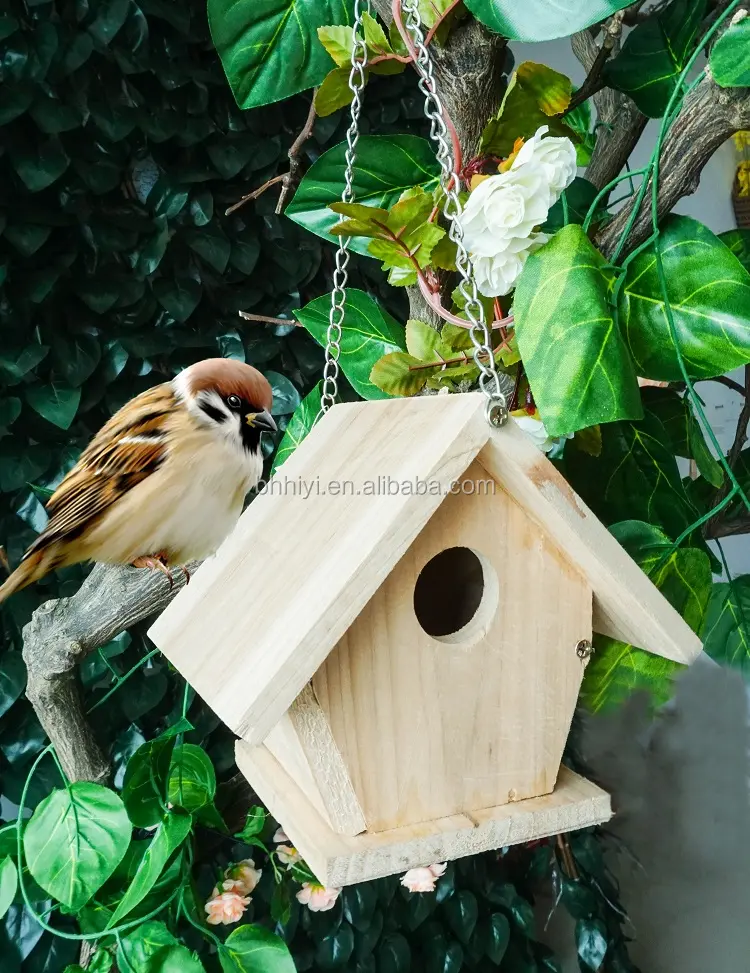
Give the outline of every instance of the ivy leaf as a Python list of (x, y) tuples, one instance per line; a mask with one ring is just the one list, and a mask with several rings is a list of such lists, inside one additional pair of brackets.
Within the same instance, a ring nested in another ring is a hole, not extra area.
[(412, 370), (413, 366), (418, 366), (423, 363), (417, 358), (404, 352), (399, 351), (386, 354), (373, 365), (370, 375), (370, 382), (389, 396), (414, 396), (424, 388), (430, 375), (431, 370), (427, 369)]
[(16, 866), (14, 860), (9, 855), (0, 860), (0, 920), (4, 917), (14, 900), (18, 884), (18, 875)]
[[(279, 444), (274, 460), (271, 472), (272, 477), (309, 433), (320, 411), (320, 402), (323, 384), (319, 382), (297, 407), (285, 430), (284, 435)], [(248, 825), (251, 820), (248, 815)]]
[[(664, 224), (658, 241), (667, 283), (667, 293), (673, 314), (676, 336), (689, 376), (693, 379), (716, 377), (750, 361), (750, 274), (724, 244), (704, 225), (688, 217), (672, 215)], [(652, 245), (639, 254), (627, 269), (626, 281), (620, 296), (620, 321), (640, 376), (656, 380), (677, 381), (682, 379), (666, 316), (664, 299), (657, 275), (655, 251)]]
[(131, 821), (136, 827), (147, 828), (159, 824), (162, 817), (162, 803), (165, 797), (172, 753), (176, 737), (165, 733), (139, 747), (128, 762), (123, 782), (122, 798), (126, 807)]
[(534, 42), (569, 36), (574, 33), (608, 18), (617, 11), (627, 6), (631, 0), (574, 0), (555, 0), (554, 5), (547, 0), (526, 0), (522, 4), (516, 0), (466, 0), (466, 6), (478, 20), (494, 31), (512, 40)]
[(723, 469), (708, 448), (699, 423), (694, 413), (688, 395), (680, 396), (675, 390), (647, 387), (641, 390), (643, 402), (662, 422), (669, 438), (669, 445), (676, 456), (695, 460), (698, 470), (704, 478), (716, 488), (722, 486), (724, 479)]
[(706, 0), (674, 0), (666, 8), (635, 27), (627, 36), (618, 55), (604, 66), (604, 76), (608, 85), (630, 96), (641, 111), (649, 117), (657, 118), (663, 115), (681, 74), (694, 47), (706, 9)]
[(51, 185), (61, 177), (68, 167), (70, 160), (60, 140), (56, 136), (34, 144), (27, 142), (14, 144), (9, 147), (9, 155), (16, 172), (24, 184), (31, 193), (37, 193)]
[(577, 921), (575, 932), (578, 955), (585, 966), (596, 973), (600, 970), (608, 949), (607, 928), (600, 919), (582, 919)]
[(81, 397), (81, 387), (71, 387), (53, 382), (47, 384), (28, 387), (25, 393), (26, 400), (37, 413), (59, 428), (68, 429), (74, 420)]
[(712, 46), (709, 57), (709, 63), (712, 75), (717, 84), (722, 87), (741, 87), (750, 86), (750, 18), (745, 16), (736, 22), (731, 24)]
[(327, 74), (316, 91), (314, 98), (315, 112), (320, 117), (326, 117), (338, 110), (350, 104), (353, 98), (353, 93), (349, 85), (350, 68), (340, 67), (332, 70)]
[(714, 584), (709, 605), (704, 637), (704, 649), (715, 661), (739, 669), (746, 679), (750, 678), (750, 575), (741, 575), (729, 581)]
[(174, 748), (167, 785), (167, 795), (169, 803), (190, 812), (196, 811), (212, 803), (216, 792), (216, 781), (214, 768), (210, 759), (202, 748), (192, 744), (184, 744)]
[[(342, 330), (340, 364), (347, 378), (357, 393), (366, 399), (380, 399), (390, 397), (371, 382), (370, 375), (373, 365), (387, 353), (405, 350), (404, 329), (366, 293), (357, 289), (349, 289), (347, 293), (344, 309), (345, 314)], [(326, 295), (315, 299), (295, 314), (299, 321), (323, 348), (326, 343), (326, 335), (329, 323), (330, 298)]]
[[(555, 437), (593, 425), (629, 418), (641, 418), (642, 409), (636, 373), (627, 349), (617, 328), (608, 301), (612, 278), (604, 268), (605, 261), (578, 225), (570, 225), (559, 231), (550, 242), (529, 257), (517, 285), (513, 304), (518, 345), (537, 405), (550, 435)], [(563, 345), (565, 356), (558, 354)]]
[(268, 930), (258, 925), (247, 924), (235, 929), (227, 938), (224, 944), (218, 947), (220, 964), (224, 973), (295, 973), (296, 968), (285, 942)]
[(208, 17), (212, 38), (238, 106), (245, 109), (280, 101), (319, 84), (329, 69), (330, 60), (317, 35), (318, 28), (330, 24), (347, 24), (351, 22), (351, 4), (346, 0), (244, 0), (238, 3), (233, 0), (208, 0)]
[(192, 826), (192, 819), (190, 815), (168, 812), (154, 834), (140, 862), (134, 878), (118, 905), (108, 924), (108, 928), (113, 927), (139, 904), (152, 889), (162, 872), (167, 861), (190, 833)]
[(106, 787), (87, 782), (74, 782), (65, 789), (55, 790), (39, 804), (24, 831), (23, 840), (27, 864), (32, 877), (48, 893), (73, 911), (78, 911), (107, 880), (123, 857), (131, 840), (131, 824), (122, 800)]
[(300, 396), (298, 391), (289, 379), (277, 372), (269, 370), (265, 372), (266, 377), (271, 385), (273, 396), (272, 415), (287, 415), (293, 413), (300, 404)]
[(543, 64), (527, 61), (519, 65), (508, 86), (497, 116), (488, 122), (482, 134), (480, 153), (505, 158), (512, 153), (516, 139), (532, 137), (540, 126), (549, 125), (551, 135), (571, 137), (577, 141), (579, 136), (559, 116), (568, 106), (572, 97), (573, 85), (568, 77)]
[[(711, 565), (707, 553), (695, 548), (682, 547), (670, 552), (672, 545), (669, 537), (655, 526), (639, 521), (626, 521), (612, 526), (612, 533), (665, 597), (696, 633), (702, 631), (712, 589)], [(607, 637), (596, 637), (595, 652), (586, 669), (581, 692), (585, 704), (594, 712), (616, 705), (637, 689), (647, 690), (657, 704), (669, 699), (673, 676), (683, 668), (680, 664)]]
[[(354, 195), (357, 203), (389, 210), (400, 198), (406, 188), (419, 186), (430, 192), (439, 184), (439, 168), (430, 144), (424, 139), (409, 135), (381, 136), (364, 135), (359, 139), (353, 182)], [(326, 152), (316, 160), (302, 179), (295, 195), (285, 213), (298, 224), (326, 240), (331, 241), (330, 231), (337, 221), (329, 205), (340, 202), (343, 189), (346, 143), (341, 143)], [(367, 254), (367, 241), (354, 239), (349, 248), (361, 254)]]
[(239, 840), (245, 841), (249, 838), (258, 836), (262, 831), (265, 825), (268, 815), (265, 809), (261, 806), (253, 805), (247, 813), (245, 824), (241, 832), (234, 836)]
[(178, 943), (163, 922), (149, 921), (137, 927), (135, 931), (120, 940), (117, 953), (118, 968), (136, 973), (205, 973), (205, 969), (199, 959), (184, 946)]
[(27, 674), (26, 667), (20, 652), (6, 651), (0, 657), (0, 718), (5, 714), (22, 694), (26, 686)]
[(180, 277), (173, 280), (162, 278), (154, 282), (153, 287), (154, 295), (165, 310), (176, 320), (183, 323), (190, 317), (200, 301), (202, 293), (201, 283), (189, 277)]

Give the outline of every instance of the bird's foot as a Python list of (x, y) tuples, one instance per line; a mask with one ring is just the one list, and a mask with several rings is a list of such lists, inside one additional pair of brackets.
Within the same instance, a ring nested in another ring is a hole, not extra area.
[(174, 585), (174, 579), (172, 573), (167, 564), (167, 558), (165, 554), (161, 553), (154, 555), (146, 555), (137, 557), (132, 563), (132, 566), (139, 568), (147, 568), (151, 570), (156, 570), (166, 575), (169, 581), (171, 589)]

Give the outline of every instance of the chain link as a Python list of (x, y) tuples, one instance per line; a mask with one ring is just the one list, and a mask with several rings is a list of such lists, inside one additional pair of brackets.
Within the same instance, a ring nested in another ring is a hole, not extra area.
[[(321, 414), (327, 411), (335, 402), (338, 392), (340, 345), (345, 314), (346, 289), (348, 281), (347, 269), (350, 257), (349, 248), (351, 237), (340, 237), (336, 253), (328, 328), (326, 336), (325, 360), (320, 408)], [(365, 85), (365, 70), (367, 62), (367, 48), (364, 40), (363, 13), (369, 11), (370, 5), (369, 0), (355, 0), (354, 7), (353, 42), (351, 56), (351, 67), (348, 84), (353, 96), (350, 112), (350, 123), (346, 136), (347, 148), (345, 154), (345, 185), (341, 199), (346, 204), (354, 201), (353, 179), (357, 145), (359, 137), (359, 121), (362, 104), (361, 96)]]
[(425, 115), (430, 123), (430, 135), (436, 146), (436, 153), (441, 169), (441, 184), (445, 197), (443, 212), (449, 223), (449, 236), (457, 248), (456, 264), (460, 277), (459, 291), (464, 301), (464, 309), (471, 325), (470, 335), (474, 350), (473, 359), (479, 370), (479, 386), (487, 398), (486, 417), (494, 427), (506, 423), (508, 416), (507, 402), (495, 364), (489, 329), (472, 271), (470, 259), (463, 242), (463, 231), (460, 220), (462, 208), (458, 195), (460, 184), (449, 140), (450, 136), (444, 118), (444, 111), (436, 86), (432, 59), (425, 43), (421, 17), (417, 0), (401, 0), (406, 19), (405, 24), (417, 54), (417, 67), (420, 74), (419, 87), (425, 97)]

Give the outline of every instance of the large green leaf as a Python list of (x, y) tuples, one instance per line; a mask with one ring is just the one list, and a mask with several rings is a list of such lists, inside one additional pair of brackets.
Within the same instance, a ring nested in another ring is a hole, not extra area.
[(750, 575), (745, 574), (737, 577), (728, 582), (722, 582), (714, 585), (709, 606), (704, 636), (704, 648), (707, 654), (720, 663), (730, 665), (741, 670), (746, 679), (750, 679)]
[(131, 973), (205, 973), (204, 967), (196, 955), (178, 942), (163, 922), (149, 921), (139, 926), (131, 933), (119, 941), (117, 955), (118, 967)]
[(542, 41), (567, 36), (605, 19), (629, 4), (630, 0), (523, 0), (466, 0), (466, 6), (476, 18), (493, 30), (513, 40), (526, 41)]
[(216, 781), (215, 772), (210, 759), (202, 748), (192, 744), (183, 744), (174, 748), (168, 779), (168, 799), (171, 804), (191, 812), (199, 810), (212, 802), (216, 792)]
[(302, 401), (295, 411), (286, 428), (282, 439), (278, 447), (270, 474), (273, 475), (309, 433), (320, 411), (321, 385), (320, 381)]
[(10, 856), (6, 856), (0, 860), (0, 920), (4, 917), (14, 900), (18, 884), (18, 874), (14, 860)]
[(295, 973), (296, 968), (285, 942), (268, 930), (258, 925), (243, 925), (230, 934), (223, 945), (219, 947), (219, 957), (223, 973)]
[[(677, 340), (689, 375), (693, 379), (715, 377), (750, 361), (750, 274), (726, 245), (701, 223), (685, 216), (671, 216), (662, 228), (658, 244), (662, 257), (668, 297), (672, 310)], [(667, 319), (664, 298), (657, 274), (655, 250), (653, 244), (637, 256), (627, 270), (626, 281), (620, 296), (620, 322), (640, 376), (656, 380), (677, 381), (682, 379)]]
[[(614, 525), (611, 529), (613, 534), (695, 632), (700, 633), (705, 620), (712, 586), (711, 566), (708, 555), (701, 550), (683, 547), (671, 552), (671, 539), (657, 527), (640, 521), (626, 521)], [(615, 706), (637, 689), (649, 692), (655, 703), (662, 703), (670, 697), (672, 679), (683, 667), (677, 663), (608, 637), (596, 637), (595, 652), (587, 667), (581, 691), (583, 700), (593, 712)]]
[(74, 911), (78, 911), (104, 883), (124, 856), (131, 839), (131, 824), (123, 803), (117, 795), (103, 786), (87, 782), (74, 782), (65, 789), (55, 790), (39, 804), (24, 831), (23, 841), (28, 868), (35, 881), (48, 893)]
[[(429, 191), (438, 185), (439, 168), (431, 144), (424, 139), (410, 135), (362, 136), (358, 142), (353, 184), (356, 203), (388, 209), (395, 204), (405, 190), (418, 185)], [(330, 242), (336, 242), (330, 231), (340, 217), (328, 208), (331, 203), (340, 202), (344, 183), (346, 143), (341, 143), (324, 153), (310, 168), (303, 178), (286, 212), (295, 222)], [(349, 249), (368, 255), (368, 239), (352, 238)]]
[(605, 268), (605, 261), (578, 225), (569, 225), (557, 233), (548, 244), (530, 256), (517, 285), (513, 304), (518, 345), (537, 405), (550, 435), (556, 436), (594, 425), (626, 418), (640, 418), (642, 411), (636, 373), (631, 358), (618, 330), (608, 299), (613, 277)]
[(208, 0), (208, 16), (212, 37), (238, 105), (244, 109), (279, 101), (319, 84), (331, 68), (331, 60), (316, 36), (318, 27), (334, 24), (348, 24), (352, 21), (350, 0), (231, 0)]
[(676, 456), (695, 460), (699, 472), (715, 489), (722, 485), (724, 478), (723, 470), (708, 448), (699, 423), (693, 411), (688, 395), (680, 395), (675, 389), (647, 387), (642, 390), (642, 399), (646, 407), (661, 420), (668, 435), (668, 444)]
[(710, 52), (709, 63), (712, 75), (717, 84), (723, 87), (737, 87), (750, 86), (750, 17), (746, 16), (726, 30), (713, 45)]
[(674, 0), (667, 7), (635, 27), (627, 36), (619, 54), (605, 66), (604, 76), (610, 86), (629, 95), (644, 114), (654, 118), (663, 116), (680, 75), (695, 45), (708, 0)]
[(737, 229), (726, 231), (718, 235), (718, 239), (724, 243), (738, 259), (746, 270), (750, 271), (750, 229)]
[(122, 797), (131, 820), (135, 826), (143, 828), (151, 827), (160, 823), (162, 816), (162, 804), (166, 797), (166, 790), (172, 754), (175, 742), (175, 734), (162, 735), (141, 745), (129, 760), (126, 770), (123, 783)]
[(68, 429), (74, 420), (81, 397), (81, 388), (50, 382), (48, 384), (32, 386), (26, 391), (26, 400), (35, 411), (50, 422), (62, 429)]
[[(345, 314), (340, 345), (341, 351), (339, 360), (342, 370), (356, 391), (365, 399), (381, 399), (391, 397), (370, 382), (370, 375), (373, 365), (384, 355), (394, 351), (405, 349), (404, 329), (366, 293), (357, 289), (349, 289), (346, 296)], [(330, 297), (324, 294), (296, 312), (296, 317), (321, 346), (325, 347), (329, 321)]]
[(109, 927), (117, 925), (120, 920), (131, 912), (149, 893), (157, 881), (166, 863), (175, 850), (179, 847), (191, 831), (192, 819), (190, 815), (169, 812), (164, 817), (147, 848), (129, 887), (119, 903), (109, 923)]

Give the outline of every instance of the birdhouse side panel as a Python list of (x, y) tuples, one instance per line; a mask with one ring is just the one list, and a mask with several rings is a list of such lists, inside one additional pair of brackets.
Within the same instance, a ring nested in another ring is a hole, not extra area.
[(354, 785), (369, 831), (380, 831), (537, 796), (553, 790), (584, 668), (576, 653), (577, 641), (591, 637), (592, 589), (543, 531), (503, 490), (490, 488), (488, 473), (476, 462), (467, 470), (458, 493), (449, 494), (314, 677), (313, 688)]

